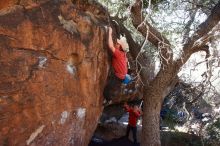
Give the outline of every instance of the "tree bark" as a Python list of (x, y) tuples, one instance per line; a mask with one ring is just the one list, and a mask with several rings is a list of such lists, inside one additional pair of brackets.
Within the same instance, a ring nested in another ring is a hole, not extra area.
[(143, 117), (142, 133), (141, 142), (141, 146), (159, 146), (161, 145), (160, 138), (160, 134), (159, 125), (158, 127), (160, 120), (159, 121), (160, 105), (161, 107), (160, 103), (159, 98), (160, 100), (160, 95), (154, 93), (156, 92), (152, 91), (156, 89), (151, 88), (147, 90), (144, 90), (144, 95), (148, 95), (148, 97), (146, 98), (144, 98), (144, 102)]

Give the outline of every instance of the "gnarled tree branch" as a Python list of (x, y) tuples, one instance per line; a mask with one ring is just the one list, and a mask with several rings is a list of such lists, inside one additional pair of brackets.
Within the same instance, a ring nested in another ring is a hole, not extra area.
[(159, 42), (163, 42), (167, 44), (168, 45), (170, 45), (170, 43), (166, 37), (165, 37), (146, 21), (142, 23), (143, 20), (142, 15), (142, 1), (140, 0), (136, 0), (136, 1), (132, 7), (131, 10), (131, 14), (132, 22), (135, 28), (137, 28), (140, 33), (144, 36), (146, 36), (147, 28), (146, 26), (149, 26), (149, 30), (150, 32), (148, 40), (155, 46), (158, 47), (158, 44)]
[(198, 29), (197, 30), (191, 38), (189, 38), (186, 44), (185, 43), (183, 49), (184, 51), (184, 52), (189, 49), (193, 49), (193, 46), (196, 41), (201, 38), (207, 34), (219, 23), (220, 19), (220, 1), (219, 1), (216, 6), (215, 6), (211, 12), (210, 16), (206, 19), (206, 21), (199, 25)]
[(171, 46), (170, 43), (167, 38), (163, 36), (160, 32), (148, 23), (146, 19), (143, 20), (142, 15), (142, 5), (143, 5), (141, 0), (136, 0), (136, 1), (132, 7), (131, 8), (131, 14), (132, 22), (135, 28), (144, 36), (146, 36), (148, 32), (148, 41), (152, 43), (155, 47), (159, 49), (160, 55), (160, 57), (162, 61), (162, 66), (167, 65), (168, 65), (169, 62), (172, 62), (173, 57), (173, 53), (170, 47)]

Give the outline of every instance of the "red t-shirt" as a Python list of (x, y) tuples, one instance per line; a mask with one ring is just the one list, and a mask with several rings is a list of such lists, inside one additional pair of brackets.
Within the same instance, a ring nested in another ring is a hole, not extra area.
[(113, 54), (112, 65), (114, 69), (115, 74), (118, 78), (123, 79), (124, 79), (128, 69), (127, 68), (127, 62), (126, 53), (122, 51), (121, 51), (117, 48), (115, 48), (115, 52)]
[(136, 111), (136, 112), (131, 108), (127, 106), (125, 106), (126, 111), (129, 112), (129, 125), (133, 127), (136, 127), (137, 121), (137, 120), (140, 116), (141, 112), (140, 114), (140, 111)]

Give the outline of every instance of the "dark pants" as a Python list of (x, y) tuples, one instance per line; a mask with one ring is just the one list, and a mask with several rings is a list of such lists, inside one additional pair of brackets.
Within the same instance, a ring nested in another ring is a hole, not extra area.
[(121, 79), (120, 79), (114, 75), (112, 75), (110, 79), (109, 79), (107, 84), (104, 89), (104, 93), (103, 94), (106, 100), (108, 101), (112, 100), (113, 97), (117, 95), (118, 91), (120, 91), (120, 87), (123, 80)]
[(126, 137), (129, 137), (129, 133), (131, 129), (132, 132), (134, 143), (137, 143), (137, 139), (136, 135), (137, 131), (137, 127), (135, 126), (136, 127), (131, 126), (128, 124), (126, 133)]

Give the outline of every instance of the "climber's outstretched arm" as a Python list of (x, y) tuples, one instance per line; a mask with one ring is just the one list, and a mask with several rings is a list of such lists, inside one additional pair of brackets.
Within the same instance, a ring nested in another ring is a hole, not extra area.
[(109, 34), (108, 39), (108, 45), (110, 50), (114, 53), (115, 51), (115, 49), (112, 37), (112, 28), (110, 27), (108, 27)]

